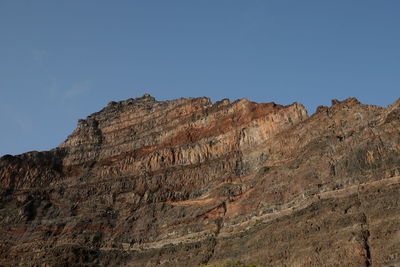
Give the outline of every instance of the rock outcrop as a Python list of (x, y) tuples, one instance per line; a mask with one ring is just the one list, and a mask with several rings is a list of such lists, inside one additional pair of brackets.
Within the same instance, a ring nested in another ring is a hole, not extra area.
[(147, 94), (140, 98), (110, 103), (103, 109), (78, 122), (76, 130), (57, 148), (44, 152), (29, 152), (18, 156), (5, 155), (0, 160), (0, 265), (95, 266), (119, 265), (138, 266), (219, 266), (235, 262), (266, 266), (397, 266), (400, 262), (400, 100), (385, 108), (362, 104), (352, 97), (343, 101), (333, 100), (331, 107), (321, 107), (310, 117), (301, 103), (283, 106), (272, 103), (260, 104), (244, 99), (231, 102), (227, 99), (213, 103), (207, 98), (190, 98), (159, 102)]

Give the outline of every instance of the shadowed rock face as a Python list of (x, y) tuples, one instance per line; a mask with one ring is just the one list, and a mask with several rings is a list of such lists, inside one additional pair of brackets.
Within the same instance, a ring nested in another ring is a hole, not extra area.
[(57, 148), (44, 152), (30, 152), (17, 156), (5, 155), (0, 160), (0, 265), (30, 265), (67, 266), (71, 265), (192, 266), (207, 264), (211, 266), (239, 261), (264, 266), (396, 266), (400, 261), (400, 100), (385, 108), (361, 104), (353, 98), (342, 101), (333, 100), (331, 107), (319, 107), (314, 115), (308, 116), (303, 106), (295, 103), (286, 107), (272, 103), (258, 104), (244, 99), (233, 102), (223, 100), (212, 104), (208, 98), (193, 98), (159, 102), (146, 94), (140, 98), (110, 103), (103, 109), (78, 122), (76, 130)]

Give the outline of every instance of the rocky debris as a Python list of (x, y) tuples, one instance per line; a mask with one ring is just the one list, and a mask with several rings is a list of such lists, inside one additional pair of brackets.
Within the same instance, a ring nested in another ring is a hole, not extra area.
[(157, 101), (148, 94), (143, 97), (110, 103), (103, 109), (78, 122), (77, 128), (59, 147), (47, 152), (29, 152), (18, 156), (5, 155), (0, 160), (0, 265), (96, 266), (117, 265), (142, 266), (232, 266), (250, 264), (257, 266), (388, 266), (400, 264), (400, 153), (400, 99), (385, 108), (362, 104), (353, 97), (343, 101), (333, 100), (331, 108), (320, 106), (311, 117), (300, 103), (284, 106), (273, 103), (256, 103), (243, 99), (232, 102), (226, 99), (213, 103), (207, 98), (185, 98), (168, 101)]

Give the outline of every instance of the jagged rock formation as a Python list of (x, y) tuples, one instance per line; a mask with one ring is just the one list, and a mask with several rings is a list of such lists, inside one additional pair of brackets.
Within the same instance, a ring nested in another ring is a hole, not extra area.
[(396, 266), (400, 261), (400, 100), (385, 108), (361, 104), (353, 98), (342, 101), (334, 100), (331, 107), (321, 107), (309, 118), (303, 106), (297, 103), (287, 106), (254, 103), (244, 99), (233, 102), (223, 100), (212, 104), (208, 98), (193, 98), (159, 102), (146, 94), (140, 98), (110, 103), (102, 110), (78, 122), (77, 129), (58, 147), (48, 152), (31, 152), (16, 156), (5, 155), (0, 160), (0, 265), (96, 266), (117, 265), (142, 266), (195, 266), (239, 261), (264, 266)]

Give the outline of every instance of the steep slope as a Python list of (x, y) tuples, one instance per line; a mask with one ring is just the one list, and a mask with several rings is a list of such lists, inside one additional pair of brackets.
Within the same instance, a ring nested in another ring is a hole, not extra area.
[(0, 159), (0, 265), (68, 265), (193, 266), (238, 261), (266, 266), (319, 266), (324, 265), (387, 266), (400, 264), (400, 100), (386, 108), (365, 105), (352, 98), (342, 101), (333, 100), (331, 107), (320, 107), (310, 118), (302, 105), (295, 103), (286, 107), (272, 103), (258, 104), (244, 99), (233, 102), (223, 100), (212, 104), (208, 98), (194, 98), (160, 101), (146, 95), (140, 98), (108, 103), (107, 107), (79, 121), (76, 130), (58, 147), (48, 152), (31, 152), (16, 156), (6, 155)]

